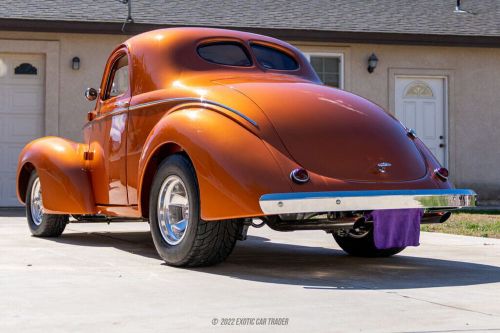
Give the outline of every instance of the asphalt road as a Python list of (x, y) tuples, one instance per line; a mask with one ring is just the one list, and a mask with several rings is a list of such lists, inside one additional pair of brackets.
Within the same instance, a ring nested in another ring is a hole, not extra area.
[(179, 269), (164, 265), (155, 252), (147, 223), (83, 224), (70, 224), (61, 238), (43, 239), (30, 237), (24, 217), (0, 210), (0, 225), (0, 332), (83, 332), (196, 331), (357, 332), (485, 332), (500, 331), (500, 240), (424, 233), (421, 247), (408, 249), (396, 257), (380, 259), (364, 259), (348, 257), (336, 245), (330, 235), (320, 232), (279, 233), (266, 228), (252, 229), (248, 240), (241, 242), (227, 262), (215, 267), (196, 269)]

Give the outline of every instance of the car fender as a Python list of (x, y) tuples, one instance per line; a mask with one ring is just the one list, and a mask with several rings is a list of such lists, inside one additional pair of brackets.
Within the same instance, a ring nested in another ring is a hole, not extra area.
[(189, 157), (195, 169), (199, 188), (201, 217), (205, 220), (214, 220), (257, 216), (264, 215), (259, 205), (259, 199), (262, 194), (273, 192), (287, 192), (291, 190), (290, 184), (266, 145), (256, 133), (240, 123), (234, 118), (210, 109), (198, 108), (191, 108), (176, 111), (166, 114), (151, 131), (145, 143), (140, 159), (138, 169), (139, 208), (144, 217), (148, 207), (143, 207), (149, 200), (149, 187), (144, 180), (146, 170), (152, 170), (147, 167), (161, 147), (172, 143)]
[(37, 170), (43, 193), (42, 199), (44, 208), (47, 212), (59, 214), (67, 213), (80, 214), (91, 214), (96, 213), (96, 209), (89, 175), (85, 167), (84, 155), (87, 145), (56, 137), (45, 137), (29, 142), (22, 151), (19, 157), (17, 176), (17, 195), (20, 202), (24, 203), (30, 174), (33, 169)]

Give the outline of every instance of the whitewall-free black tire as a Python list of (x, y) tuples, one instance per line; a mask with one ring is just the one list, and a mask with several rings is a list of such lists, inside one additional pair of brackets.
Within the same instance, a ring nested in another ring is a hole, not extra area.
[(225, 260), (233, 250), (238, 236), (241, 232), (242, 220), (205, 221), (200, 218), (200, 203), (198, 185), (194, 168), (188, 158), (180, 154), (176, 154), (167, 158), (160, 164), (153, 181), (150, 194), (149, 219), (152, 236), (156, 249), (163, 260), (168, 264), (174, 266), (205, 266), (217, 264)]

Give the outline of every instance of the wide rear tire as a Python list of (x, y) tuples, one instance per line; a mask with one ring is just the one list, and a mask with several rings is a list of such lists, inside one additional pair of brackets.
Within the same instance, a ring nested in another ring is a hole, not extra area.
[(396, 254), (404, 250), (405, 247), (400, 248), (380, 249), (376, 248), (374, 241), (374, 237), (373, 228), (360, 233), (355, 233), (354, 231), (339, 233), (333, 233), (333, 236), (339, 246), (349, 255), (361, 257), (388, 257)]
[(190, 161), (183, 155), (177, 154), (169, 157), (162, 162), (154, 178), (151, 190), (149, 212), (151, 233), (156, 248), (160, 256), (170, 266), (208, 266), (222, 262), (231, 254), (242, 227), (242, 221), (238, 220), (206, 221), (201, 220), (200, 215), (199, 193), (195, 171)]
[(33, 236), (40, 237), (57, 237), (61, 235), (65, 228), (69, 220), (69, 216), (65, 215), (49, 214), (44, 212), (42, 201), (42, 191), (40, 182), (36, 171), (33, 171), (30, 176), (25, 200), (26, 204), (26, 212), (28, 223), (28, 225)]

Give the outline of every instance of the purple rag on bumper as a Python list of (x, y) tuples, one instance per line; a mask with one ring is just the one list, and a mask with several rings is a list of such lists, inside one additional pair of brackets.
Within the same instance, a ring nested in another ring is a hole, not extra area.
[(415, 246), (419, 246), (420, 226), (420, 222), (424, 212), (424, 209), (394, 209), (392, 210), (375, 210), (365, 216), (369, 220), (373, 220), (374, 228), (374, 242), (377, 249), (385, 249), (398, 247)]

